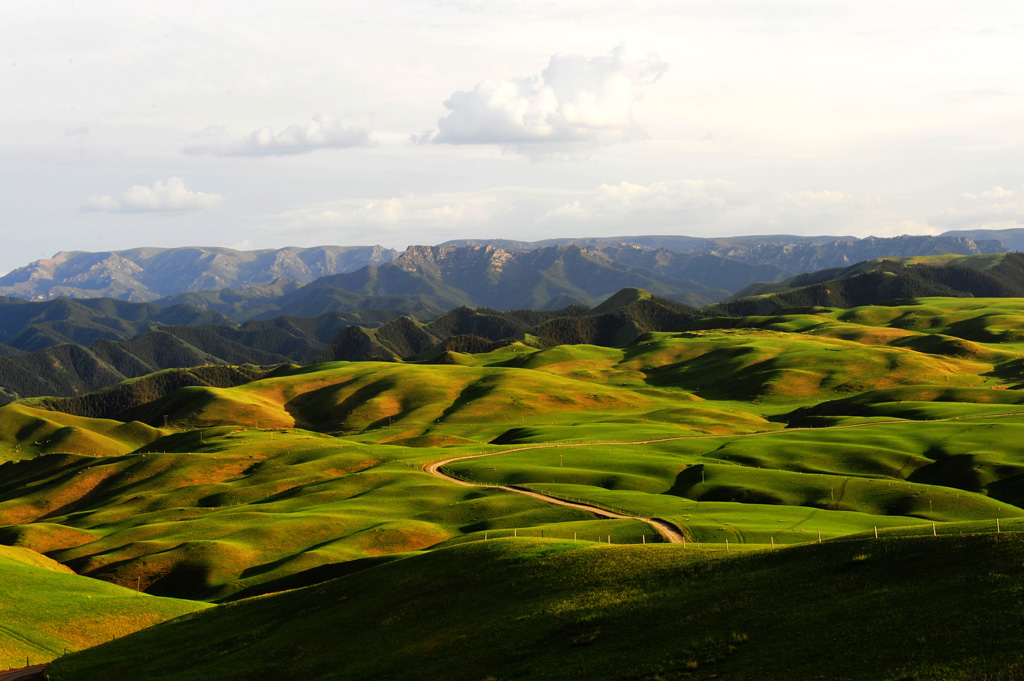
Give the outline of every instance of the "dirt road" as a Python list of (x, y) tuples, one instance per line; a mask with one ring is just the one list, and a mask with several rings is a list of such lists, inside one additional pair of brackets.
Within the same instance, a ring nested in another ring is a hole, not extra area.
[(8, 671), (0, 671), (0, 681), (43, 681), (46, 665), (36, 665)]
[[(856, 428), (895, 424), (907, 424), (907, 420), (895, 419), (891, 420), (842, 425), (825, 428), (802, 427), (728, 435), (684, 435), (633, 441), (585, 442), (573, 443), (545, 443), (521, 446), (493, 452), (455, 457), (427, 464), (423, 469), (428, 473), (452, 483), (464, 486), (497, 489), (532, 497), (547, 503), (581, 509), (605, 518), (636, 519), (647, 523), (669, 543), (685, 543), (684, 530), (662, 519), (622, 515), (580, 502), (570, 502), (540, 493), (512, 486), (490, 485), (467, 482), (443, 473), (441, 468), (454, 462), (503, 454), (540, 449), (603, 446), (629, 446), (698, 439), (739, 438), (772, 436), (802, 431), (819, 431)], [(1024, 415), (1024, 412), (1009, 412), (1004, 414), (970, 415), (921, 421), (930, 423)]]
[(501, 490), (534, 498), (550, 504), (579, 509), (589, 512), (604, 518), (639, 520), (648, 524), (668, 543), (684, 543), (684, 535), (681, 529), (669, 522), (659, 519), (623, 515), (581, 502), (568, 501), (530, 490), (512, 486), (479, 484), (465, 481), (446, 474), (440, 469), (446, 465), (458, 461), (484, 457), (526, 449), (532, 449), (533, 446), (483, 454), (456, 457), (427, 464), (423, 469), (428, 473), (452, 483), (463, 486)]

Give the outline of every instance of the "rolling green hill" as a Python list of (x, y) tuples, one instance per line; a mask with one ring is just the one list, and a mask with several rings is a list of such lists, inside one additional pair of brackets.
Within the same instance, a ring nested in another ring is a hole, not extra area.
[(852, 307), (884, 303), (891, 300), (935, 296), (970, 297), (1011, 297), (1024, 295), (1024, 253), (997, 253), (991, 254), (962, 256), (942, 255), (915, 257), (891, 258), (861, 262), (846, 268), (831, 269), (797, 276), (776, 284), (750, 286), (737, 293), (730, 300), (710, 307), (707, 312), (712, 315), (735, 316), (769, 314), (779, 309), (815, 306)]
[[(702, 304), (724, 297), (727, 291), (710, 291), (682, 277), (685, 270), (720, 285), (740, 268), (745, 282), (757, 271), (777, 282), (782, 271), (709, 254), (687, 254), (626, 244), (601, 243), (597, 250), (568, 245), (523, 249), (415, 247), (392, 262), (317, 280), (301, 288), (272, 286), (251, 292), (253, 297), (229, 290), (190, 293), (162, 302), (179, 304), (167, 308), (107, 299), (34, 302), (7, 299), (0, 307), (0, 402), (41, 395), (75, 396), (156, 371), (209, 364), (275, 364), (326, 361), (452, 360), (447, 353), (487, 352), (515, 339), (538, 347), (565, 344), (625, 345), (647, 331), (673, 331), (695, 317), (769, 315), (788, 308), (864, 306), (924, 296), (1024, 296), (1024, 254), (982, 253), (892, 257), (797, 276), (779, 283), (748, 285), (733, 299), (698, 310), (683, 303)], [(209, 308), (224, 309), (238, 319), (258, 316), (239, 326)], [(811, 241), (803, 245), (814, 249), (834, 247), (836, 243)], [(718, 244), (744, 250), (750, 245), (743, 240)], [(542, 310), (498, 310), (525, 304)], [(273, 317), (286, 309), (289, 316)]]
[(1020, 534), (897, 538), (887, 534), (878, 540), (866, 538), (749, 555), (532, 539), (478, 542), (405, 558), (298, 591), (220, 607), (58, 660), (51, 670), (52, 679), (79, 681), (136, 675), (153, 680), (182, 678), (225, 681), (263, 677), (334, 679), (639, 679), (912, 679), (944, 681), (1017, 678), (1024, 669), (1018, 645), (1020, 582), (1016, 577), (1024, 552)]
[(0, 297), (0, 342), (19, 350), (29, 352), (55, 345), (68, 343), (90, 345), (100, 339), (126, 340), (155, 325), (176, 325), (187, 326), (231, 323), (226, 317), (216, 312), (183, 305), (161, 306), (145, 303), (136, 303), (106, 298), (80, 299), (59, 298), (43, 302), (31, 302), (16, 298)]
[(189, 601), (159, 598), (77, 575), (58, 563), (27, 549), (0, 545), (0, 599), (3, 615), (0, 625), (0, 666), (7, 668), (47, 662), (66, 653), (97, 645), (178, 616), (204, 609), (204, 604)]
[[(544, 327), (559, 320), (528, 312), (457, 311), (434, 326), (407, 319), (370, 330), (348, 327), (390, 353), (389, 361), (333, 362), (273, 369), (212, 367), (194, 374), (164, 373), (78, 399), (21, 401), (0, 409), (0, 544), (36, 551), (84, 576), (151, 593), (222, 604), (206, 613), (60, 660), (51, 671), (67, 680), (120, 675), (123, 661), (146, 649), (140, 673), (148, 679), (185, 669), (190, 678), (252, 678), (254, 667), (319, 678), (709, 678), (1011, 679), (1023, 668), (1024, 656), (1013, 647), (1024, 522), (1024, 362), (1024, 299), (929, 298), (851, 308), (814, 307), (763, 316), (700, 318), (640, 290), (628, 290), (567, 320), (617, 319), (633, 325), (633, 337), (619, 344), (551, 345), (529, 332), (518, 341), (462, 335), (490, 345), (485, 353), (427, 350), (421, 360), (402, 360), (397, 351), (427, 347), (444, 332)], [(646, 519), (659, 519), (679, 532), (679, 545), (649, 546), (664, 537)], [(672, 323), (677, 331), (645, 331), (642, 326)]]

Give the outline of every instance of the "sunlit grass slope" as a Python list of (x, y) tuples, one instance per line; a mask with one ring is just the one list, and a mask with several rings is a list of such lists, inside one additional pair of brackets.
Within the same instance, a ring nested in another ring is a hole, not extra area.
[(0, 546), (0, 669), (25, 666), (26, 661), (36, 664), (50, 661), (68, 651), (74, 651), (118, 638), (174, 617), (205, 608), (204, 604), (139, 594), (132, 590), (79, 576), (57, 563), (26, 549)]
[(127, 453), (160, 437), (162, 433), (156, 429), (137, 422), (124, 423), (119, 421), (104, 419), (90, 419), (13, 403), (0, 407), (0, 463), (25, 459), (51, 452), (71, 452), (96, 456), (103, 456)]
[[(510, 425), (547, 425), (647, 417), (664, 430), (670, 424), (704, 433), (711, 429), (762, 429), (772, 425), (755, 415), (729, 407), (695, 403), (700, 399), (675, 385), (655, 390), (642, 370), (624, 366), (624, 350), (589, 346), (562, 347), (539, 351), (520, 346), (478, 356), (464, 356), (475, 365), (406, 365), (391, 363), (332, 363), (281, 372), (276, 376), (229, 389), (187, 388), (130, 412), (129, 416), (159, 425), (166, 414), (171, 424), (189, 428), (233, 424), (254, 428), (295, 427), (338, 435), (356, 436), (372, 431), (368, 442), (411, 440), (411, 445), (487, 442), (502, 434)], [(693, 420), (688, 424), (685, 410), (693, 408)], [(661, 363), (662, 357), (650, 357), (649, 364)]]
[(1004, 419), (925, 423), (868, 423), (852, 428), (791, 430), (738, 437), (701, 437), (666, 440), (645, 445), (600, 444), (536, 445), (502, 455), (454, 462), (446, 468), (463, 479), (486, 483), (524, 486), (562, 498), (573, 498), (628, 514), (669, 519), (696, 539), (755, 543), (811, 541), (819, 530), (827, 537), (878, 527), (983, 519), (1010, 518), (1024, 516), (1024, 460), (1015, 444), (1024, 437), (1024, 417)]
[(1011, 360), (1024, 342), (1024, 299), (1010, 298), (985, 299), (971, 298), (921, 298), (893, 306), (877, 305), (846, 309), (836, 308), (813, 308), (796, 312), (760, 317), (706, 319), (693, 322), (690, 326), (695, 329), (755, 328), (847, 339), (875, 346), (901, 346), (920, 352), (998, 363)]
[(332, 363), (279, 369), (266, 378), (231, 388), (186, 387), (121, 415), (151, 424), (83, 419), (15, 404), (0, 410), (0, 440), (11, 461), (0, 467), (0, 542), (41, 551), (83, 574), (161, 594), (221, 600), (311, 581), (328, 566), (527, 530), (556, 537), (612, 535), (615, 541), (641, 542), (654, 532), (640, 521), (598, 521), (593, 514), (497, 490), (455, 486), (421, 470), (426, 462), (488, 453), (496, 456), (451, 462), (444, 470), (480, 484), (521, 486), (639, 516), (669, 519), (695, 542), (752, 546), (791, 544), (870, 530), (1006, 520), (1024, 515), (1024, 411), (1017, 378), (1021, 362), (1013, 336), (1024, 302), (926, 299), (905, 304), (845, 310), (817, 308), (771, 317), (701, 321), (685, 332), (648, 334), (627, 347), (567, 346), (539, 350), (519, 342), (479, 355), (450, 353), (448, 364)]
[(218, 680), (265, 678), (466, 680), (495, 679), (810, 679), (956, 681), (1019, 678), (1024, 671), (1024, 657), (1019, 648), (1022, 584), (1017, 575), (1024, 555), (1021, 533), (954, 536), (865, 537), (783, 550), (727, 553), (659, 546), (615, 546), (520, 538), (475, 542), (399, 560), (303, 590), (223, 606), (61, 659), (51, 668), (51, 678), (70, 681), (122, 678)]
[(488, 527), (515, 527), (592, 517), (588, 512), (556, 507), (521, 496), (449, 485), (403, 460), (423, 456), (424, 451), (393, 446), (372, 447), (303, 431), (259, 432), (224, 427), (157, 440), (148, 450), (116, 458), (52, 456), (5, 466), (0, 484), (0, 514), (10, 524), (0, 528), (0, 541), (36, 548), (84, 574), (132, 587), (139, 583), (150, 593), (216, 599), (265, 582), (330, 563), (428, 547), (465, 532)]

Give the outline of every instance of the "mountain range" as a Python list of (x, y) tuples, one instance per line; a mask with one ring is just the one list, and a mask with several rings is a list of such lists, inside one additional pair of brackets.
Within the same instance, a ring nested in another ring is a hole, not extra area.
[(84, 298), (105, 297), (135, 301), (150, 301), (176, 293), (266, 284), (282, 279), (305, 284), (322, 276), (355, 270), (365, 266), (388, 262), (398, 255), (396, 251), (378, 246), (322, 246), (313, 248), (285, 248), (269, 250), (244, 251), (225, 248), (137, 248), (128, 250), (101, 252), (61, 251), (51, 258), (36, 261), (0, 277), (0, 294), (38, 300), (60, 297)]
[[(844, 237), (791, 237), (782, 235), (711, 240), (668, 236), (558, 240), (550, 242), (467, 242), (411, 247), (401, 253), (375, 247), (296, 249), (245, 252), (226, 249), (142, 249), (101, 254), (67, 254), (12, 272), (0, 281), (40, 300), (0, 296), (0, 402), (40, 395), (72, 397), (158, 371), (204, 366), (304, 364), (337, 360), (457, 362), (459, 353), (488, 351), (518, 340), (542, 347), (564, 344), (625, 345), (646, 331), (675, 330), (700, 317), (769, 314), (781, 308), (861, 305), (922, 296), (1024, 296), (1024, 256), (1006, 251), (1001, 241), (960, 236), (851, 239)], [(146, 302), (107, 298), (46, 297), (58, 291), (85, 291), (118, 290), (127, 297), (165, 296)], [(795, 275), (779, 261), (798, 269), (808, 263), (841, 263), (835, 267)], [(886, 254), (883, 258), (845, 264), (858, 253)], [(109, 271), (117, 265), (131, 274), (117, 277)], [(224, 282), (236, 287), (201, 288)]]
[[(394, 310), (346, 314), (330, 312), (314, 317), (280, 317), (266, 321), (255, 320), (242, 324), (157, 325), (128, 338), (98, 340), (87, 346), (67, 341), (28, 353), (6, 345), (0, 359), (0, 404), (31, 396), (73, 397), (156, 372), (211, 365), (230, 366), (271, 366), (331, 361), (406, 361), (453, 362), (452, 352), (484, 352), (522, 339), (541, 346), (580, 343), (622, 346), (647, 331), (668, 330), (699, 316), (694, 308), (635, 289), (624, 289), (593, 309), (575, 305), (553, 311), (472, 309), (460, 306), (424, 324)], [(83, 316), (78, 320), (89, 331), (109, 320), (95, 321)], [(56, 306), (70, 302), (62, 300), (39, 304)], [(42, 330), (33, 336), (38, 339), (47, 337)], [(121, 303), (130, 306), (148, 306), (144, 304)]]
[(972, 256), (934, 256), (919, 258), (889, 258), (862, 262), (846, 268), (836, 268), (800, 275), (779, 283), (754, 285), (739, 292), (731, 299), (704, 309), (707, 315), (740, 316), (771, 314), (781, 308), (812, 307), (854, 307), (904, 299), (923, 297), (978, 297), (995, 298), (1024, 296), (1024, 254), (1016, 253)]
[[(238, 321), (287, 313), (307, 316), (327, 311), (396, 306), (395, 296), (420, 303), (424, 316), (463, 304), (507, 308), (525, 307), (554, 309), (573, 302), (591, 306), (623, 286), (637, 286), (688, 304), (701, 305), (723, 300), (752, 283), (780, 281), (794, 275), (883, 257), (1006, 252), (1009, 248), (996, 237), (1002, 232), (979, 232), (976, 239), (966, 235), (904, 236), (890, 238), (808, 237), (784, 235), (709, 239), (683, 236), (654, 236), (560, 239), (537, 242), (504, 240), (448, 242), (439, 246), (412, 246), (402, 253), (379, 246), (292, 248), (252, 251), (217, 248), (144, 248), (104, 252), (62, 252), (0, 276), (0, 295), (36, 300), (104, 297), (169, 305), (184, 303), (220, 312)], [(1015, 245), (1024, 238), (1008, 229), (1005, 238)]]

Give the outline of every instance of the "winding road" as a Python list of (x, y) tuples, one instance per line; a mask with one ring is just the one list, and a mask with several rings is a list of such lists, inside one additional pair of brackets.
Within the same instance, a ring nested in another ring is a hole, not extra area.
[(538, 446), (530, 446), (489, 453), (461, 456), (430, 463), (423, 467), (426, 472), (454, 484), (470, 487), (497, 489), (530, 497), (551, 504), (584, 510), (604, 518), (641, 520), (651, 526), (667, 543), (686, 543), (682, 530), (673, 524), (660, 519), (625, 515), (602, 509), (585, 503), (568, 501), (533, 491), (511, 486), (473, 483), (456, 478), (443, 472), (440, 468), (457, 461), (479, 458), (529, 449), (542, 448)]
[[(430, 463), (423, 466), (424, 471), (448, 482), (462, 486), (501, 490), (534, 498), (551, 504), (584, 510), (604, 518), (641, 520), (651, 526), (666, 542), (685, 544), (686, 538), (683, 529), (663, 519), (623, 515), (581, 502), (568, 501), (516, 486), (494, 485), (469, 482), (444, 473), (441, 469), (454, 462), (517, 452), (540, 449), (604, 446), (633, 446), (683, 440), (752, 437), (791, 433), (801, 431), (822, 431), (907, 423), (912, 421), (904, 419), (889, 420), (833, 426), (825, 428), (801, 427), (727, 435), (684, 435), (633, 441), (604, 441), (569, 443), (545, 443), (528, 445), (492, 452), (454, 457)], [(997, 414), (982, 414), (924, 420), (929, 423), (1012, 416), (1024, 416), (1024, 412), (1008, 412)]]
[(44, 672), (47, 666), (48, 665), (35, 665), (19, 669), (8, 671), (0, 671), (0, 681), (32, 681), (44, 679)]

